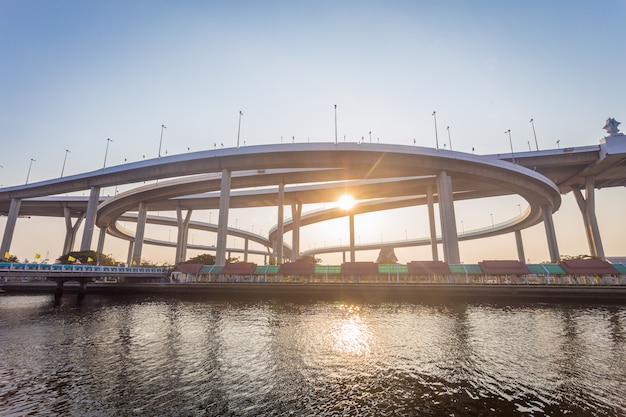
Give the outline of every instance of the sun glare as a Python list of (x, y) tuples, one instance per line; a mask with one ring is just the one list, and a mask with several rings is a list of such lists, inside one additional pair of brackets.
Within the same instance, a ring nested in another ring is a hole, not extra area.
[(339, 207), (344, 210), (349, 210), (354, 207), (355, 203), (355, 201), (352, 196), (345, 194), (340, 197), (338, 201)]

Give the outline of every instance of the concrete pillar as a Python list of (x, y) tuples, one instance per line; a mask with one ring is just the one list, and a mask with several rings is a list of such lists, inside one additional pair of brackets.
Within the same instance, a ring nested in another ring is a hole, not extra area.
[(246, 238), (244, 241), (244, 262), (248, 262), (249, 243), (249, 239)]
[(130, 240), (128, 249), (127, 258), (126, 264), (129, 266), (132, 264), (134, 245), (134, 241), (132, 240)]
[[(99, 234), (97, 250), (98, 256), (99, 256), (103, 253), (104, 243), (106, 235), (106, 227), (101, 227), (100, 230)], [(97, 259), (97, 264), (99, 265), (100, 263), (100, 259)]]
[(292, 215), (292, 253), (291, 262), (295, 261), (299, 258), (300, 254), (299, 244), (300, 242), (300, 224), (302, 209), (302, 204), (296, 201), (291, 203)]
[(146, 203), (142, 201), (139, 205), (137, 223), (133, 253), (132, 257), (132, 261), (129, 266), (139, 266), (141, 262), (142, 248), (144, 236), (147, 213), (147, 207)]
[(82, 222), (85, 217), (85, 213), (83, 213), (79, 216), (74, 225), (72, 225), (71, 215), (69, 207), (63, 207), (66, 229), (66, 234), (62, 253), (66, 254), (72, 251), (74, 246), (76, 234)]
[(80, 250), (83, 251), (90, 250), (94, 230), (98, 204), (99, 204), (100, 191), (100, 187), (93, 186), (95, 187), (91, 187), (87, 210), (85, 218), (85, 222)]
[(593, 177), (586, 177), (586, 197), (587, 201), (586, 208), (586, 214), (589, 219), (596, 255), (599, 259), (605, 260), (605, 256), (598, 225), (595, 210), (595, 182)]
[(578, 187), (572, 187), (573, 194), (579, 207), (583, 220), (585, 233), (587, 240), (589, 250), (591, 256), (597, 256), (596, 248), (595, 247), (588, 216), (587, 215), (587, 205), (584, 197)]
[(12, 198), (10, 203), (8, 215), (4, 233), (2, 243), (0, 249), (0, 258), (4, 258), (6, 253), (10, 253), (10, 248), (15, 227), (21, 204), (21, 199)]
[(551, 207), (547, 205), (542, 207), (542, 213), (546, 234), (548, 246), (550, 257), (551, 262), (556, 262), (560, 260), (560, 256), (553, 221)]
[(177, 235), (175, 264), (183, 263), (186, 259), (186, 253), (188, 241), (188, 236), (189, 224), (192, 214), (192, 210), (188, 210), (184, 219), (182, 215), (182, 210), (179, 206), (177, 209)]
[(519, 262), (526, 263), (524, 250), (522, 237), (521, 232), (521, 230), (515, 230), (515, 236), (517, 248), (518, 258)]
[(452, 184), (451, 178), (445, 171), (441, 171), (438, 175), (438, 201), (439, 205), (443, 247), (445, 261), (449, 264), (460, 264), (460, 259), (454, 207)]
[(597, 217), (595, 211), (595, 182), (593, 177), (586, 177), (586, 199), (582, 194), (579, 187), (572, 187), (572, 190), (582, 215), (589, 249), (591, 255), (600, 259), (605, 259), (605, 255), (597, 221)]
[[(355, 233), (354, 218), (354, 214), (350, 214), (349, 216), (350, 238), (350, 262), (356, 262), (355, 249)], [(345, 251), (344, 253), (344, 263), (345, 261)]]
[(434, 212), (434, 206), (433, 187), (428, 185), (427, 190), (427, 202), (430, 232), (432, 256), (433, 261), (438, 261), (438, 252), (437, 243), (436, 228)]
[(277, 264), (282, 264), (284, 259), (283, 252), (283, 246), (284, 224), (284, 183), (280, 183), (278, 191), (278, 210), (277, 233), (276, 250)]
[(216, 265), (226, 265), (226, 252), (228, 228), (228, 217), (230, 196), (231, 174), (230, 169), (222, 169), (220, 196), (219, 216), (218, 225), (216, 259)]

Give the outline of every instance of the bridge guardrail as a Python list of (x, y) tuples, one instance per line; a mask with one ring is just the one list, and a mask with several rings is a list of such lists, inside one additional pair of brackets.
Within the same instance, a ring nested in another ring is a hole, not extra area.
[(132, 273), (143, 274), (149, 273), (158, 274), (163, 274), (166, 270), (163, 268), (141, 267), (124, 267), (110, 266), (88, 265), (49, 264), (25, 263), (0, 262), (0, 272), (19, 271), (45, 272), (82, 273), (87, 272), (96, 273), (100, 272), (108, 274), (113, 273), (134, 274)]

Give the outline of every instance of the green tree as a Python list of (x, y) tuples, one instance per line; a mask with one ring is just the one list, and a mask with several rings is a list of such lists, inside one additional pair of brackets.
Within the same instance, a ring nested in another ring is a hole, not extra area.
[(185, 261), (184, 263), (189, 264), (215, 265), (216, 260), (215, 256), (214, 256), (210, 254), (203, 254), (196, 256)]
[(19, 259), (15, 255), (11, 255), (7, 258), (4, 258), (4, 259), (6, 262), (19, 263)]
[(90, 250), (85, 251), (76, 251), (70, 252), (57, 258), (57, 262), (64, 264), (72, 264), (77, 263), (94, 265), (98, 264), (107, 266), (116, 265), (118, 262), (114, 259), (106, 255), (102, 254), (98, 254), (98, 252)]
[(306, 262), (316, 264), (318, 264), (322, 262), (322, 260), (321, 258), (317, 258), (313, 255), (304, 255), (306, 256), (302, 256), (295, 261), (300, 262)]

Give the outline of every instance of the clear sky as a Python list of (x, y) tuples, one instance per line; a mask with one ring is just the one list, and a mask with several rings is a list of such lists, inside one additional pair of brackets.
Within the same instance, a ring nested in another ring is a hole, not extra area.
[[(102, 168), (107, 140), (111, 137), (106, 166), (157, 156), (162, 123), (166, 126), (162, 153), (173, 154), (236, 145), (238, 117), (242, 110), (241, 143), (251, 144), (334, 140), (334, 108), (337, 104), (339, 140), (370, 140), (398, 144), (435, 145), (432, 111), (436, 111), (440, 143), (448, 144), (448, 125), (453, 149), (481, 154), (509, 152), (508, 128), (516, 151), (535, 147), (530, 118), (534, 119), (540, 149), (598, 144), (606, 118), (611, 117), (626, 123), (626, 26), (626, 0), (497, 2), (487, 1), (68, 1), (0, 0), (0, 184), (7, 186), (59, 177), (68, 148), (65, 175)], [(57, 258), (63, 244), (63, 219), (19, 219), (12, 250), (21, 260), (37, 252)], [(626, 199), (626, 189), (600, 191), (597, 197), (606, 255), (626, 255), (626, 227), (621, 216)], [(588, 253), (580, 214), (570, 193), (555, 218), (561, 254)], [(497, 223), (514, 215), (523, 201), (505, 199), (481, 205), (457, 206), (457, 217), (466, 229), (488, 226), (491, 213)], [(490, 258), (516, 259), (513, 235), (461, 245), (461, 259), (467, 263)], [(371, 227), (361, 229), (360, 238), (371, 241), (425, 236), (425, 218), (395, 228), (381, 220), (373, 231), (368, 216), (356, 221)], [(542, 226), (523, 232), (528, 258), (535, 263), (548, 259), (548, 251)], [(267, 215), (235, 213), (239, 227), (266, 231), (277, 222), (271, 212)], [(332, 225), (303, 231), (302, 249), (324, 244), (324, 235), (316, 233)], [(172, 262), (173, 250), (145, 248), (147, 259)], [(104, 251), (125, 260), (127, 246), (108, 238)], [(428, 258), (428, 248), (399, 254), (402, 261)], [(46, 236), (33, 247), (33, 235), (46, 229)], [(324, 262), (339, 263), (339, 257), (324, 257)], [(161, 235), (176, 233), (158, 229)]]

